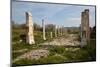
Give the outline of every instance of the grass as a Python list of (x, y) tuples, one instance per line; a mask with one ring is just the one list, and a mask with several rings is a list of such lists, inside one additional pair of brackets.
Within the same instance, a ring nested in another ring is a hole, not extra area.
[[(96, 59), (96, 50), (95, 46), (96, 48), (95, 41), (96, 40), (91, 40), (90, 44), (86, 45), (85, 47), (73, 52), (73, 51), (68, 50), (67, 52), (65, 49), (65, 47), (57, 46), (52, 47), (54, 48), (49, 48), (50, 53), (49, 56), (44, 58), (45, 57), (43, 57), (38, 60), (33, 60), (23, 59), (19, 61), (18, 61), (14, 64), (19, 65), (26, 65), (24, 64), (29, 65), (44, 64), (49, 64), (62, 63), (69, 62), (73, 62), (86, 61), (84, 62), (89, 61), (95, 61)], [(57, 54), (59, 55), (56, 55)]]
[[(32, 50), (35, 49), (33, 50), (41, 48), (43, 48), (39, 45), (38, 44), (45, 42), (43, 39), (42, 34), (42, 32), (40, 31), (34, 31), (35, 41), (36, 43), (34, 45), (30, 45), (24, 42), (19, 42), (20, 38), (21, 40), (20, 35), (24, 33), (25, 33), (25, 29), (15, 28), (17, 29), (12, 29), (12, 59), (14, 59), (19, 56), (27, 52), (20, 52), (14, 53), (13, 51), (21, 50), (24, 49), (28, 49), (28, 51)], [(50, 37), (49, 33), (51, 32), (46, 32), (46, 34), (47, 40), (46, 41), (51, 41), (52, 40), (48, 37)]]
[(32, 64), (30, 65), (35, 64), (33, 65), (40, 64), (48, 64), (57, 63), (61, 63), (66, 61), (66, 58), (59, 56), (54, 55), (50, 56), (50, 54), (48, 57), (44, 58), (43, 57), (38, 60), (33, 59), (35, 60), (33, 60), (23, 59), (19, 61), (15, 62), (17, 63), (13, 65), (29, 65)]
[(49, 36), (50, 32), (46, 32), (46, 39), (48, 40), (43, 40), (43, 36), (42, 38), (43, 33), (40, 31), (34, 31), (34, 35), (35, 39), (34, 37), (36, 43), (33, 45), (25, 44), (27, 43), (23, 42), (19, 43), (20, 38), (21, 40), (20, 35), (26, 32), (25, 31), (24, 29), (13, 29), (12, 32), (12, 46), (13, 50), (25, 49), (26, 48), (31, 49), (32, 45), (33, 46), (37, 47), (39, 45), (36, 45), (42, 43), (46, 41), (51, 41), (53, 39), (50, 39), (50, 34)]
[[(25, 65), (38, 64), (44, 64), (59, 63), (71, 62), (84, 61), (95, 61), (96, 59), (96, 40), (93, 40), (91, 39), (90, 43), (89, 43), (84, 47), (76, 51), (67, 50), (67, 51), (65, 50), (66, 48), (62, 46), (57, 46), (49, 47), (48, 49), (50, 52), (49, 56), (44, 58), (40, 58), (39, 60), (33, 60), (23, 59), (18, 61), (12, 64), (15, 65), (23, 65), (27, 64)], [(34, 32), (35, 34), (34, 33), (36, 44), (32, 45), (27, 44), (23, 42), (21, 43), (18, 42), (19, 39), (20, 41), (20, 37), (19, 37), (21, 33), (25, 32), (26, 31), (21, 29), (19, 30), (20, 29), (15, 29), (14, 31), (13, 29), (12, 42), (13, 42), (12, 45), (12, 51), (16, 50), (27, 49), (28, 49), (28, 51), (35, 49), (44, 48), (41, 46), (37, 44), (39, 44), (45, 42), (43, 39), (42, 34), (42, 32), (40, 31), (36, 31)], [(21, 55), (25, 53), (26, 52), (18, 52), (16, 53), (12, 53), (12, 54), (13, 59), (17, 58), (16, 57)], [(50, 32), (46, 32), (46, 35), (47, 39), (46, 41), (51, 41), (53, 39), (48, 38), (50, 37), (49, 33), (50, 35)], [(57, 54), (61, 56), (59, 56), (55, 55)]]
[(49, 48), (49, 50), (51, 54), (52, 55), (57, 54), (55, 53), (60, 54), (61, 54), (65, 51), (65, 47), (61, 46), (54, 46), (51, 48)]
[(12, 56), (13, 56), (12, 59), (14, 59), (21, 55), (22, 55), (26, 52), (28, 52), (26, 51), (24, 52), (18, 52), (14, 53), (13, 51)]
[(66, 57), (70, 59), (68, 60), (71, 60), (75, 62), (76, 61), (95, 61), (96, 59), (96, 40), (92, 40), (91, 39), (90, 44), (88, 44), (83, 48), (82, 48), (79, 50), (73, 52), (69, 51), (66, 51), (62, 54)]

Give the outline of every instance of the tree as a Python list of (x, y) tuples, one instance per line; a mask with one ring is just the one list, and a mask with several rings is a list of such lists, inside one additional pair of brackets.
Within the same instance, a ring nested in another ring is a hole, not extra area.
[(35, 23), (34, 24), (34, 30), (39, 31), (41, 30), (41, 26)]
[(54, 31), (55, 27), (56, 26), (52, 24), (48, 24), (45, 26), (47, 32), (48, 31)]

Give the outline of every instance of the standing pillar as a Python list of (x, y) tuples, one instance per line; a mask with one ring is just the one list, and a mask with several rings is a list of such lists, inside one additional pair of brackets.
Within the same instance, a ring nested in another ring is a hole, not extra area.
[(60, 26), (58, 26), (58, 36), (60, 36)]
[(83, 13), (82, 11), (81, 18), (81, 43), (82, 45), (86, 45), (90, 40), (90, 34), (89, 21), (89, 10), (87, 8)]
[(42, 19), (42, 23), (43, 31), (43, 39), (46, 40), (45, 33), (45, 26), (44, 19)]
[(82, 47), (87, 44), (86, 39), (86, 30), (85, 17), (85, 12), (82, 12), (81, 15), (81, 47)]
[(61, 26), (61, 37), (63, 34), (63, 26)]
[(55, 37), (57, 37), (57, 26), (55, 24)]
[(35, 44), (34, 36), (33, 31), (33, 24), (32, 17), (31, 13), (27, 12), (26, 13), (26, 33), (27, 31), (26, 38), (26, 42), (30, 44)]
[(87, 42), (90, 42), (90, 33), (89, 20), (89, 9), (85, 9), (85, 13), (86, 17), (85, 20), (86, 18), (85, 24), (86, 22), (86, 38)]

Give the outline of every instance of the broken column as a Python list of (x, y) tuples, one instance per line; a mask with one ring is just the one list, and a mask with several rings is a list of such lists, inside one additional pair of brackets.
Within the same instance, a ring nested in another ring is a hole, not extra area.
[(84, 25), (85, 27), (85, 24), (84, 19), (85, 21), (84, 16), (85, 13), (83, 11), (81, 14), (81, 46), (82, 48), (85, 44), (86, 46), (86, 36), (85, 35), (86, 31)]
[(82, 45), (86, 45), (87, 43), (88, 41), (89, 43), (90, 38), (90, 34), (89, 21), (89, 9), (86, 9), (83, 13), (82, 11), (81, 18), (81, 43)]
[(43, 39), (46, 40), (45, 33), (45, 26), (44, 19), (42, 19), (42, 23), (43, 31)]
[(86, 38), (87, 42), (90, 42), (90, 33), (89, 20), (89, 9), (85, 9), (86, 21), (85, 20), (86, 24)]
[(27, 31), (26, 38), (26, 43), (33, 44), (35, 44), (34, 36), (33, 31), (33, 23), (32, 18), (32, 14), (28, 12), (26, 12), (26, 33)]

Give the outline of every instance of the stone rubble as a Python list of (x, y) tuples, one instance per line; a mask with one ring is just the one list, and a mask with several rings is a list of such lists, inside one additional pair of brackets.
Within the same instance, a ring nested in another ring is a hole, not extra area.
[(66, 38), (62, 37), (57, 39), (52, 40), (54, 41), (42, 43), (41, 45), (57, 45), (62, 46), (60, 45), (67, 46), (77, 46), (81, 44), (79, 43), (81, 42), (77, 41), (77, 36), (73, 34), (68, 34), (70, 35)]
[(36, 50), (32, 50), (22, 55), (17, 57), (13, 62), (20, 61), (18, 60), (24, 59), (28, 59), (32, 60), (33, 59), (37, 60), (42, 57), (47, 57), (49, 55), (49, 51), (47, 50), (42, 49), (38, 49)]

